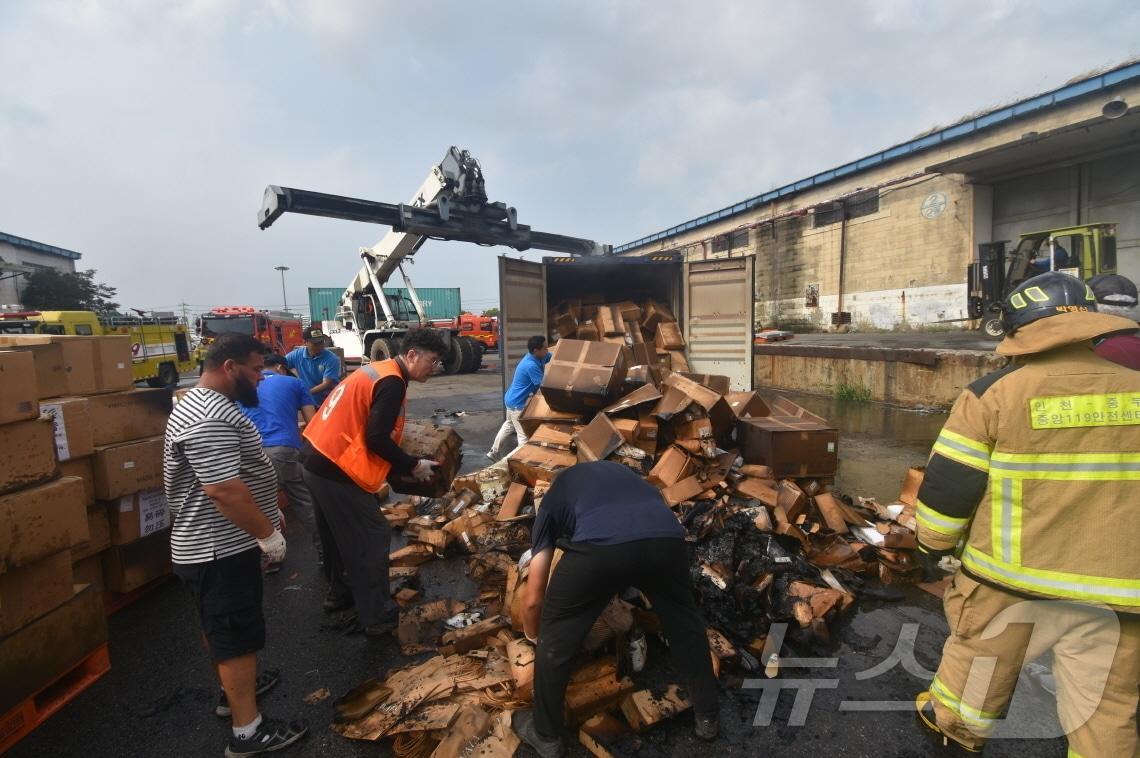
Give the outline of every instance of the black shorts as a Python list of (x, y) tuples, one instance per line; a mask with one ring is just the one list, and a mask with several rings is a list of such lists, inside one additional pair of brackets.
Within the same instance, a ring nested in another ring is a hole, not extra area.
[(263, 587), (262, 583), (261, 550), (254, 548), (238, 554), (208, 562), (195, 564), (174, 564), (173, 571), (190, 590), (199, 613), (202, 630), (207, 642), (211, 659), (218, 662), (257, 652), (264, 647), (266, 630), (262, 606)]

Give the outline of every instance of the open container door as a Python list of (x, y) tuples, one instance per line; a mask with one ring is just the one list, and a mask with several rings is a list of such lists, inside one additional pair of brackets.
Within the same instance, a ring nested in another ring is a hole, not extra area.
[(527, 340), (532, 336), (538, 335), (547, 336), (546, 316), (547, 312), (544, 267), (542, 263), (509, 258), (502, 255), (499, 259), (500, 307), (500, 333), (499, 351), (504, 392), (509, 384), (518, 361), (527, 354)]
[(684, 313), (683, 323), (690, 369), (695, 373), (724, 375), (728, 377), (734, 391), (751, 390), (753, 385), (754, 256), (744, 256), (724, 259), (689, 262), (685, 264)]

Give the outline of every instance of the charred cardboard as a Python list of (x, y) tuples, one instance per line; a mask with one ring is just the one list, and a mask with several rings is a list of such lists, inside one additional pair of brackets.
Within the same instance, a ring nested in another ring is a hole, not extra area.
[(462, 439), (454, 428), (437, 426), (426, 422), (408, 421), (405, 425), (401, 448), (406, 453), (417, 458), (426, 458), (438, 462), (431, 479), (426, 482), (418, 482), (411, 476), (411, 472), (404, 473), (390, 472), (388, 482), (394, 489), (403, 494), (431, 497), (440, 497), (448, 492), (461, 464)]
[(616, 450), (624, 442), (620, 431), (606, 414), (598, 413), (591, 422), (578, 433), (576, 437), (578, 462), (586, 462), (603, 460)]
[(542, 423), (559, 423), (580, 424), (583, 420), (577, 412), (558, 411), (551, 408), (547, 402), (542, 392), (536, 392), (530, 399), (520, 417), (520, 422), (526, 434), (533, 435)]
[(734, 414), (737, 418), (744, 417), (762, 417), (770, 415), (770, 409), (757, 392), (753, 391), (726, 393), (725, 398)]
[(661, 398), (661, 394), (654, 386), (646, 384), (627, 394), (614, 404), (602, 409), (602, 413), (609, 415), (618, 415), (626, 411), (634, 410), (645, 404), (654, 403)]
[(532, 486), (539, 481), (552, 481), (557, 474), (564, 469), (576, 464), (578, 460), (574, 453), (527, 444), (516, 449), (508, 459), (508, 465), (512, 476), (517, 476)]
[(528, 489), (525, 484), (518, 482), (512, 482), (505, 495), (501, 506), (495, 518), (500, 521), (508, 521), (516, 518), (519, 514), (526, 501)]
[[(719, 442), (728, 443), (736, 418), (723, 395), (679, 373), (673, 373), (663, 381), (666, 388), (662, 403), (669, 397), (671, 404), (666, 404), (666, 410), (674, 410), (682, 401), (678, 399), (676, 393), (681, 393), (702, 408), (712, 424), (714, 435)], [(685, 408), (680, 408), (672, 412), (678, 413)], [(658, 411), (658, 416), (663, 418)]]
[(22, 420), (34, 419), (39, 415), (38, 402), (38, 387), (36, 382), (35, 361), (30, 353), (12, 350), (0, 350), (0, 425)]
[(53, 423), (38, 418), (33, 420), (17, 422), (0, 426), (0, 472), (0, 494), (48, 480), (54, 475), (57, 469)]
[(622, 385), (626, 369), (625, 360), (621, 346), (598, 342), (589, 342), (563, 339), (556, 344), (553, 355), (547, 367), (541, 389), (543, 396), (551, 408), (565, 412), (582, 413), (600, 409), (610, 404)]
[(768, 465), (777, 477), (834, 477), (838, 464), (838, 431), (813, 420), (787, 416), (770, 416), (759, 418), (742, 418), (738, 420), (737, 435), (741, 455), (746, 463)]

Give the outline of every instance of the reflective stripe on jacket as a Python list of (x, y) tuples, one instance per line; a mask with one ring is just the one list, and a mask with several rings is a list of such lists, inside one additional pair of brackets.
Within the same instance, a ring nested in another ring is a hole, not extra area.
[(1119, 611), (1140, 613), (1140, 563), (1134, 555), (1140, 541), (1140, 509), (1137, 492), (1140, 476), (1140, 374), (1094, 356), (1089, 342), (1026, 356), (1020, 364), (983, 377), (963, 392), (933, 447), (917, 506), (918, 542), (930, 550), (959, 550), (964, 570), (980, 581), (1036, 596), (1105, 604)]
[[(335, 464), (360, 487), (369, 492), (378, 492), (385, 482), (392, 465), (368, 448), (366, 436), (375, 385), (384, 378), (395, 375), (404, 381), (404, 374), (394, 359), (364, 365), (335, 387), (314, 418), (308, 424), (303, 435), (315, 449)], [(392, 432), (392, 438), (398, 444), (402, 441), (405, 417), (406, 397)]]

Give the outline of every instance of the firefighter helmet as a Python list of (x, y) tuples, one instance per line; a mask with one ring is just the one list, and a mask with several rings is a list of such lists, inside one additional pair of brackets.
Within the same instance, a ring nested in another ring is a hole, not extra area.
[(1014, 334), (1020, 327), (1040, 319), (1068, 312), (1097, 311), (1097, 302), (1091, 289), (1083, 282), (1075, 277), (1057, 272), (1047, 272), (1026, 280), (1013, 289), (1002, 304), (1002, 325), (1007, 336)]

